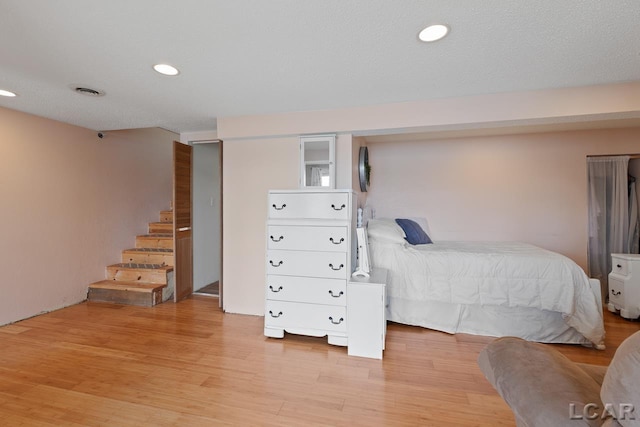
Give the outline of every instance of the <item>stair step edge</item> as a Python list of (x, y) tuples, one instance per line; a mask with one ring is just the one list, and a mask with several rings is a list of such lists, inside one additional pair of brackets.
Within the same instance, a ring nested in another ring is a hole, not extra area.
[(142, 270), (161, 271), (163, 270), (167, 272), (173, 271), (174, 267), (169, 265), (141, 263), (118, 263), (107, 266), (107, 268), (114, 268), (124, 270)]
[(173, 249), (171, 248), (131, 248), (123, 250), (123, 253), (135, 252), (138, 253), (154, 253), (159, 254), (172, 255), (173, 253)]
[(89, 288), (94, 289), (106, 289), (122, 291), (126, 291), (147, 293), (151, 293), (159, 289), (161, 289), (167, 286), (166, 284), (156, 284), (144, 282), (123, 281), (107, 280), (100, 281), (89, 284)]

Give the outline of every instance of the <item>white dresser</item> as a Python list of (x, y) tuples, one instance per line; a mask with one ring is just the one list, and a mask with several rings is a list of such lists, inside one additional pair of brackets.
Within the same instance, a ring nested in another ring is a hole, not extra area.
[(355, 213), (356, 195), (350, 190), (283, 190), (269, 192), (267, 230), (265, 324), (264, 333), (267, 337), (282, 338), (285, 332), (313, 336), (327, 336), (330, 344), (347, 346), (347, 282), (356, 264)]
[(620, 315), (625, 318), (632, 319), (637, 319), (640, 315), (640, 255), (636, 254), (611, 254), (612, 260), (612, 270), (608, 277), (609, 289), (609, 295), (608, 310), (614, 312), (620, 309)]

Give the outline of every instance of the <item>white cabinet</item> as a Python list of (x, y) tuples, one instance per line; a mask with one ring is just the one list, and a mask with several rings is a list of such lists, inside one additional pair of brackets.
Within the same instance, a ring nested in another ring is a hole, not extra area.
[(386, 293), (386, 287), (388, 272), (384, 269), (372, 269), (370, 277), (352, 277), (348, 283), (347, 288), (349, 297), (347, 309), (348, 325), (348, 355), (372, 358), (382, 359), (385, 346), (386, 334), (386, 308), (387, 304)]
[(640, 255), (636, 254), (611, 254), (612, 258), (612, 270), (608, 277), (609, 287), (609, 295), (608, 310), (614, 312), (620, 309), (620, 315), (625, 318), (636, 319), (640, 316)]
[(264, 334), (269, 337), (282, 338), (285, 332), (313, 336), (327, 336), (330, 344), (346, 346), (348, 325), (347, 304), (347, 282), (355, 266), (355, 196), (351, 190), (304, 190), (286, 191), (269, 191), (267, 230), (265, 309), (265, 321)]

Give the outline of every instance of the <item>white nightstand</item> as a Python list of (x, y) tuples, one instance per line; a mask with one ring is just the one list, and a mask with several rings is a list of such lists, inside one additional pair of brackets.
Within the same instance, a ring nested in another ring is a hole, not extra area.
[(608, 310), (614, 312), (620, 309), (620, 315), (625, 318), (636, 319), (640, 316), (640, 255), (636, 254), (611, 254), (612, 260), (612, 271), (609, 275), (609, 295)]
[(388, 272), (384, 269), (372, 269), (369, 277), (352, 277), (347, 284), (348, 355), (372, 358), (382, 359), (385, 346), (386, 330), (386, 287)]

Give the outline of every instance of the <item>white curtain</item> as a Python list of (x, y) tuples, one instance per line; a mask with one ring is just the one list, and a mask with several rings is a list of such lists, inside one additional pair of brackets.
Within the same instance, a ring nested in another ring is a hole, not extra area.
[(311, 167), (311, 186), (321, 186), (322, 184), (322, 168), (320, 167)]
[(588, 253), (590, 276), (601, 280), (603, 287), (603, 299), (608, 295), (608, 275), (611, 270), (611, 253), (628, 253), (629, 241), (629, 207), (628, 184), (628, 168), (629, 156), (611, 156), (609, 157), (588, 157), (587, 162), (588, 167), (589, 239)]
[(636, 188), (636, 181), (630, 183), (629, 188), (629, 224), (627, 253), (638, 254), (640, 251), (640, 221), (638, 207)]

